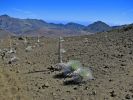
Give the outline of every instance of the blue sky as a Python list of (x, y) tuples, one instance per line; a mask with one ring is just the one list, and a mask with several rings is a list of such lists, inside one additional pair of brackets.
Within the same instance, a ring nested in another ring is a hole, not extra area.
[(117, 25), (133, 23), (133, 0), (0, 0), (0, 15), (7, 14), (13, 17), (22, 18), (33, 18), (42, 19), (49, 22), (65, 23), (68, 22), (75, 22), (83, 24), (87, 24), (100, 20), (105, 22), (111, 25)]

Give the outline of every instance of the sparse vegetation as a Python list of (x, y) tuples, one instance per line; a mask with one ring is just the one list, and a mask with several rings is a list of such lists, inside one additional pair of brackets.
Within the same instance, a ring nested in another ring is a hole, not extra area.
[[(68, 37), (64, 37), (63, 48), (67, 52), (63, 53), (63, 57), (62, 61), (64, 65), (70, 67), (64, 67), (70, 70), (66, 75), (71, 76), (66, 78), (61, 73), (61, 76), (59, 70), (55, 70), (53, 66), (59, 62), (58, 58), (59, 54), (58, 42), (59, 40), (55, 38), (40, 37), (40, 41), (38, 44), (42, 46), (36, 46), (37, 38), (38, 37), (27, 37), (28, 44), (24, 44), (24, 39), (22, 40), (17, 37), (12, 37), (12, 48), (18, 51), (13, 55), (19, 56), (19, 61), (9, 64), (6, 62), (8, 58), (12, 57), (11, 54), (7, 53), (10, 49), (9, 46), (9, 42), (7, 38), (3, 38), (3, 42), (0, 42), (1, 55), (0, 60), (0, 84), (1, 88), (0, 97), (8, 100), (8, 96), (10, 96), (9, 99), (19, 98), (23, 99), (27, 94), (29, 98), (24, 100), (30, 100), (34, 99), (39, 100), (43, 100), (47, 99), (52, 100), (57, 97), (69, 100), (73, 98), (74, 95), (76, 99), (77, 98), (82, 99), (81, 97), (89, 98), (93, 100), (101, 100), (105, 99), (112, 100), (132, 99), (132, 82), (133, 84), (132, 78), (133, 74), (132, 72), (133, 48), (132, 43), (133, 45), (133, 28), (129, 28), (129, 30), (127, 26), (127, 29), (123, 28), (118, 30), (115, 30), (87, 36)], [(25, 52), (25, 48), (29, 45), (35, 47), (29, 52)], [(91, 71), (92, 71), (94, 76), (95, 80), (89, 80), (93, 79)], [(73, 64), (72, 59), (76, 59)], [(72, 63), (64, 63), (69, 61)], [(63, 69), (62, 72), (67, 73)], [(81, 82), (86, 84), (78, 84)], [(6, 54), (5, 56), (3, 52)], [(15, 44), (18, 43), (19, 45)]]

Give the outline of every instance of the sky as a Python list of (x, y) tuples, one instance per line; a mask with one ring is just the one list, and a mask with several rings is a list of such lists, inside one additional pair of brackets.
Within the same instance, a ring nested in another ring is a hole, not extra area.
[(133, 23), (133, 0), (0, 0), (0, 15), (6, 14), (13, 17), (18, 18), (24, 18), (41, 19), (48, 22), (61, 23), (74, 22), (86, 25), (96, 21), (102, 21), (107, 23), (111, 25), (117, 25), (128, 24)]

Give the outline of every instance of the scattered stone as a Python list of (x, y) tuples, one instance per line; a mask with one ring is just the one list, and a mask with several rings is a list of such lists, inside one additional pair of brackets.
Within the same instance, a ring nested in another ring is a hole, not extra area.
[(126, 66), (126, 64), (121, 64), (121, 66)]
[(41, 89), (41, 87), (38, 87), (38, 89)]
[(44, 88), (48, 88), (50, 86), (48, 82), (47, 82), (43, 85), (42, 86), (43, 90)]
[(132, 51), (130, 51), (129, 54), (132, 54)]
[(93, 90), (92, 95), (96, 95), (96, 91), (94, 91)]
[(128, 93), (125, 97), (125, 99), (131, 99), (130, 95)]
[(55, 96), (56, 96), (56, 93), (52, 92), (52, 95)]
[(18, 69), (16, 72), (17, 73), (19, 73)]
[(87, 85), (84, 90), (88, 90), (88, 89)]
[(103, 67), (105, 68), (110, 68), (107, 66), (107, 65)]
[(12, 64), (11, 60), (10, 62), (9, 60), (8, 64)]
[(109, 82), (112, 82), (113, 80), (114, 79), (109, 79)]
[(32, 46), (27, 46), (25, 50), (27, 52), (32, 51)]
[(25, 62), (28, 64), (32, 64), (32, 62), (28, 61)]
[(132, 93), (133, 93), (133, 89), (128, 90)]
[(111, 97), (116, 97), (116, 95), (114, 91), (114, 90), (110, 92), (111, 96), (110, 94)]
[(77, 100), (76, 97), (73, 97), (69, 100)]
[(70, 91), (68, 89), (66, 92), (70, 93)]
[(125, 75), (130, 75), (128, 73)]
[(24, 38), (23, 37), (19, 37), (18, 40), (24, 40)]
[(58, 91), (60, 91), (60, 89), (55, 90)]
[(37, 86), (37, 84), (34, 85)]
[(54, 71), (54, 67), (53, 66), (46, 68), (53, 72)]
[(77, 87), (72, 88), (75, 90), (77, 90)]
[(8, 63), (10, 64), (19, 60), (19, 58), (15, 56), (11, 57), (9, 62)]

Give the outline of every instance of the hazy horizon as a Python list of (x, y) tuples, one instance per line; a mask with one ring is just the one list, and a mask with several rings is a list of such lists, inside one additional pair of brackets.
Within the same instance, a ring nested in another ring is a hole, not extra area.
[(14, 0), (1, 0), (0, 7), (0, 15), (6, 14), (12, 17), (25, 19), (26, 18), (37, 19), (41, 19), (47, 22), (52, 23), (63, 23), (73, 22), (78, 23), (83, 25), (87, 25), (97, 21), (102, 21), (112, 26), (113, 25), (120, 25), (129, 24), (133, 23), (133, 1), (131, 0), (107, 0), (109, 1), (101, 0), (20, 0), (22, 1)]

